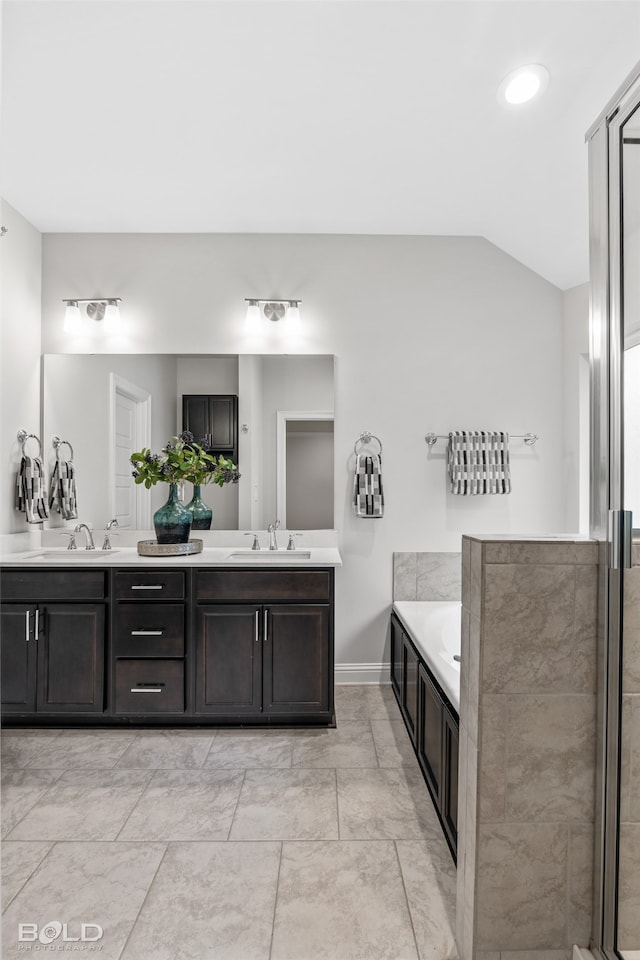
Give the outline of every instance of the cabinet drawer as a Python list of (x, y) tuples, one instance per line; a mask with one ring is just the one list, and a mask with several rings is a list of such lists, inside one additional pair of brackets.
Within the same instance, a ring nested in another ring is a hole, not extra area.
[(331, 570), (284, 570), (233, 570), (201, 570), (197, 571), (196, 596), (197, 601), (246, 601), (255, 602), (286, 601), (329, 601), (331, 593)]
[(180, 603), (118, 603), (115, 616), (114, 653), (115, 657), (182, 657), (184, 653), (184, 633), (185, 611), (184, 605)]
[(115, 679), (115, 714), (137, 714), (184, 713), (184, 669), (182, 660), (146, 659), (116, 660)]
[(79, 569), (63, 570), (32, 569), (3, 571), (0, 580), (0, 590), (4, 601), (23, 600), (39, 601), (48, 600), (102, 600), (106, 595), (106, 572), (102, 570), (83, 570)]
[(115, 577), (115, 596), (119, 599), (134, 599), (138, 600), (147, 599), (155, 600), (166, 599), (183, 599), (185, 595), (185, 573), (177, 571), (148, 570), (139, 572), (116, 572)]

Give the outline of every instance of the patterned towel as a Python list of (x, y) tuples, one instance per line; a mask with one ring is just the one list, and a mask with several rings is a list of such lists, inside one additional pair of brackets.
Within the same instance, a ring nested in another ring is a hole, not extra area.
[(507, 433), (501, 432), (473, 431), (457, 431), (449, 433), (448, 456), (448, 466), (450, 489), (453, 494), (466, 495), (489, 494), (507, 494), (511, 492), (509, 453), (509, 437)]
[(17, 476), (16, 497), (16, 509), (26, 514), (27, 523), (40, 523), (49, 516), (46, 500), (46, 487), (42, 462), (38, 457), (30, 457), (23, 454)]
[(56, 462), (51, 479), (49, 502), (49, 508), (58, 511), (65, 520), (78, 518), (75, 476), (75, 469), (72, 461), (56, 460)]
[(354, 479), (354, 491), (353, 508), (356, 515), (360, 517), (381, 518), (384, 514), (384, 502), (381, 472), (381, 457), (377, 455), (358, 455), (356, 457), (356, 465)]

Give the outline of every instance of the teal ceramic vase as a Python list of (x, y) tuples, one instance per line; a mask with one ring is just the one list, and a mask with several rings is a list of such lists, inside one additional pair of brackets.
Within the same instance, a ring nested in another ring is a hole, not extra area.
[(201, 498), (201, 484), (194, 484), (192, 500), (186, 505), (185, 509), (189, 511), (192, 517), (191, 530), (209, 530), (212, 524), (213, 514), (212, 509), (205, 504)]
[(170, 484), (168, 501), (154, 513), (154, 526), (158, 543), (170, 544), (175, 543), (188, 543), (192, 522), (192, 513), (179, 501), (177, 484)]

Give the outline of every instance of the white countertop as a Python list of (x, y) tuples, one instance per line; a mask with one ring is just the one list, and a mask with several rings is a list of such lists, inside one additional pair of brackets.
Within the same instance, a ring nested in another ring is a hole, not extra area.
[(96, 550), (88, 551), (81, 547), (74, 551), (44, 547), (38, 549), (6, 554), (0, 558), (0, 564), (4, 567), (59, 567), (84, 569), (95, 567), (174, 567), (178, 566), (199, 567), (234, 567), (258, 569), (263, 568), (288, 567), (293, 569), (315, 567), (337, 567), (342, 565), (341, 555), (335, 546), (301, 547), (291, 551), (284, 550), (272, 551), (266, 549), (255, 551), (241, 547), (206, 547), (199, 553), (182, 556), (147, 557), (139, 555), (135, 547), (115, 547), (109, 551)]

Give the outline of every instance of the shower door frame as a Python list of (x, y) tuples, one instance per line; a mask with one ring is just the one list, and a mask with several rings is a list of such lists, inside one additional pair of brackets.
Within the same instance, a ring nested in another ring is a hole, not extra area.
[(620, 786), (620, 745), (622, 693), (622, 595), (624, 579), (621, 551), (613, 557), (610, 518), (617, 525), (624, 507), (623, 294), (621, 140), (624, 125), (640, 104), (640, 67), (638, 63), (586, 135), (589, 148), (591, 380), (591, 438), (590, 535), (600, 543), (598, 649), (598, 731), (596, 785), (596, 839), (594, 865), (594, 900), (592, 950), (606, 960), (619, 957), (616, 947), (617, 929)]

